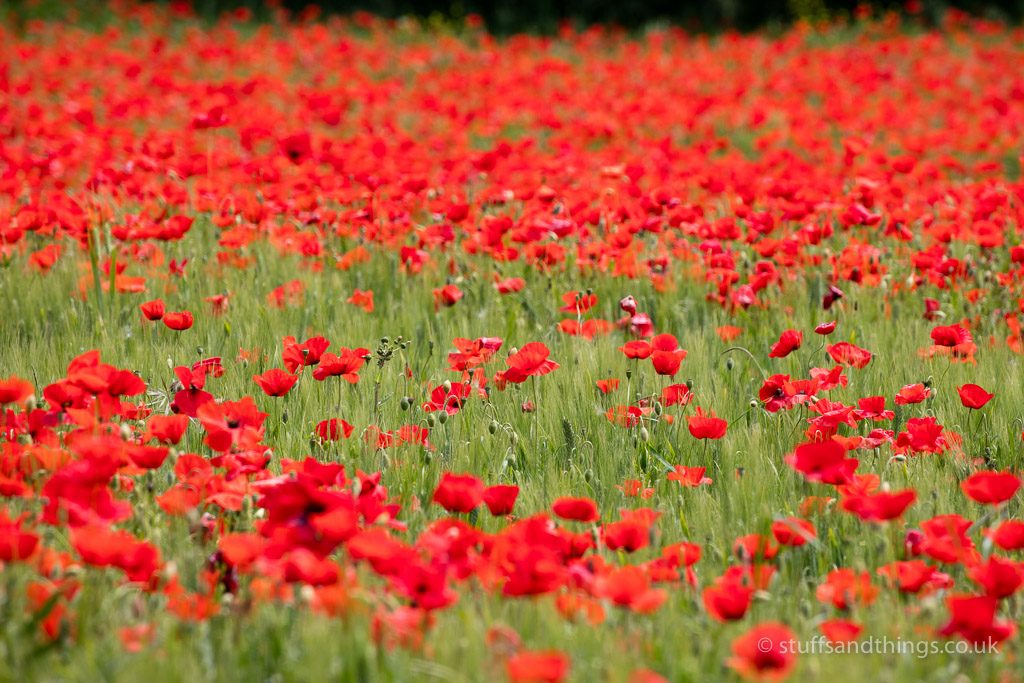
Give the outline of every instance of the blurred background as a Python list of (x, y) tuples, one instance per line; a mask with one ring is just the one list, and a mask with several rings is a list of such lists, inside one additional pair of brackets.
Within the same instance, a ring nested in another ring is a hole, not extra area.
[[(901, 2), (838, 0), (321, 0), (314, 4), (306, 0), (167, 0), (163, 3), (190, 9), (203, 18), (214, 20), (229, 13), (264, 21), (280, 17), (282, 9), (290, 15), (307, 19), (332, 13), (349, 14), (363, 11), (390, 18), (412, 16), (440, 24), (480, 19), (493, 33), (504, 34), (526, 31), (552, 33), (567, 24), (577, 27), (600, 23), (635, 29), (654, 24), (675, 24), (694, 31), (711, 32), (780, 27), (797, 20), (814, 22), (893, 12), (912, 15), (926, 23), (938, 23), (950, 8), (994, 20), (1018, 22), (1024, 17), (1024, 0), (905, 0)], [(16, 23), (38, 18), (66, 17), (83, 22), (102, 16), (105, 0), (0, 0), (0, 12)]]

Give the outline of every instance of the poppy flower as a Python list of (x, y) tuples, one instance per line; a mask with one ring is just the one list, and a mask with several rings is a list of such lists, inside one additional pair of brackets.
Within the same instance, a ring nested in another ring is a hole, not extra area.
[(1009, 472), (980, 471), (971, 475), (961, 483), (961, 488), (965, 495), (978, 503), (990, 505), (999, 505), (1011, 499), (1021, 487), (1021, 479)]
[(358, 372), (364, 365), (369, 355), (369, 350), (364, 348), (351, 349), (341, 348), (338, 354), (327, 352), (323, 353), (316, 368), (313, 372), (314, 380), (323, 381), (331, 377), (339, 377), (351, 384), (356, 384), (359, 379)]
[(931, 390), (921, 383), (906, 385), (899, 390), (896, 395), (894, 401), (898, 405), (908, 405), (920, 403), (927, 399), (931, 396)]
[(500, 280), (495, 283), (495, 289), (501, 294), (508, 294), (521, 291), (525, 286), (525, 280), (522, 278), (509, 278)]
[(822, 622), (818, 627), (829, 642), (835, 644), (855, 642), (863, 631), (863, 626), (850, 620), (844, 619), (832, 619)]
[(492, 516), (497, 517), (511, 514), (519, 493), (519, 487), (514, 485), (504, 485), (500, 484), (487, 487), (483, 493), (483, 500)]
[(664, 406), (682, 405), (686, 405), (692, 400), (692, 395), (687, 385), (683, 384), (666, 385), (662, 390), (661, 397), (661, 401)]
[(906, 489), (901, 491), (892, 492), (888, 491), (844, 495), (840, 505), (844, 511), (853, 513), (863, 520), (873, 522), (883, 522), (901, 517), (904, 513), (918, 498), (915, 489)]
[(265, 372), (261, 375), (253, 375), (253, 379), (260, 388), (267, 396), (274, 397), (281, 397), (288, 394), (298, 380), (298, 376), (289, 373), (279, 368), (273, 368)]
[(578, 316), (590, 310), (597, 302), (597, 295), (590, 292), (569, 291), (562, 296), (562, 300), (564, 304), (559, 310), (561, 312), (571, 313)]
[(755, 588), (749, 585), (745, 577), (745, 569), (737, 566), (729, 568), (723, 576), (717, 578), (712, 585), (706, 587), (702, 592), (702, 599), (705, 609), (710, 616), (718, 621), (723, 622), (735, 621), (744, 618), (751, 604)]
[(569, 659), (564, 653), (557, 651), (530, 651), (522, 650), (508, 659), (505, 667), (509, 680), (513, 683), (559, 683), (565, 679), (568, 674), (570, 664)]
[(871, 352), (852, 344), (848, 342), (842, 342), (825, 347), (826, 353), (837, 363), (860, 369), (864, 368), (871, 360), (872, 356)]
[(357, 288), (351, 296), (347, 300), (347, 302), (361, 308), (368, 313), (373, 313), (374, 309), (374, 292), (371, 290), (364, 291)]
[(810, 521), (794, 517), (774, 521), (771, 528), (773, 536), (780, 545), (799, 547), (816, 538), (816, 531), (814, 526)]
[(859, 463), (855, 458), (846, 458), (847, 451), (841, 444), (833, 439), (824, 441), (807, 443), (798, 446), (793, 453), (785, 457), (785, 462), (802, 474), (810, 481), (831, 484), (844, 484), (850, 480)]
[(817, 587), (816, 596), (819, 601), (825, 604), (830, 604), (838, 610), (846, 610), (855, 605), (866, 606), (871, 604), (876, 598), (879, 592), (878, 587), (872, 584), (870, 575), (867, 571), (859, 572), (846, 568), (841, 568), (830, 571), (824, 582)]
[(771, 348), (769, 354), (769, 358), (783, 358), (801, 347), (803, 336), (802, 332), (790, 329), (785, 331), (781, 334), (779, 339)]
[(315, 428), (315, 432), (318, 437), (325, 441), (336, 441), (342, 438), (349, 438), (355, 428), (345, 420), (338, 418), (331, 418), (322, 421), (317, 424)]
[(610, 379), (597, 380), (595, 383), (597, 387), (603, 394), (607, 394), (619, 388), (620, 380), (616, 378), (608, 378)]
[(652, 351), (650, 357), (655, 371), (658, 375), (667, 376), (673, 376), (678, 372), (681, 362), (686, 357), (687, 352), (679, 347), (675, 336), (670, 334), (661, 334), (654, 337), (651, 341)]
[(433, 501), (449, 512), (462, 513), (470, 512), (483, 502), (485, 488), (483, 482), (474, 476), (467, 474), (460, 475), (445, 471), (433, 495)]
[(958, 388), (958, 392), (962, 405), (967, 408), (976, 410), (985, 406), (995, 395), (986, 391), (981, 387), (975, 384), (966, 384)]
[(163, 316), (162, 320), (166, 327), (176, 331), (181, 331), (186, 330), (192, 327), (194, 321), (192, 313), (187, 311), (180, 312), (166, 312)]
[(727, 665), (743, 677), (755, 679), (780, 680), (788, 675), (796, 664), (797, 639), (794, 633), (783, 624), (776, 622), (764, 622), (755, 626), (733, 641), (732, 646), (732, 656), (727, 661)]
[(650, 357), (654, 350), (649, 342), (642, 340), (631, 340), (618, 349), (628, 358), (641, 360)]
[(10, 376), (5, 379), (0, 379), (0, 406), (8, 404), (12, 404), (23, 405), (26, 401), (34, 392), (34, 388), (31, 382), (14, 376)]
[(145, 318), (150, 321), (157, 321), (162, 319), (165, 314), (165, 303), (160, 299), (156, 299), (144, 303), (139, 306), (140, 310)]
[(442, 307), (449, 307), (454, 306), (457, 302), (463, 298), (464, 294), (456, 285), (450, 284), (441, 288), (433, 289), (433, 295), (435, 312)]
[(595, 522), (599, 517), (599, 512), (596, 503), (592, 500), (588, 498), (581, 498), (563, 497), (555, 500), (552, 504), (552, 510), (554, 514), (563, 519), (584, 522)]
[(1024, 549), (1024, 522), (1017, 520), (1006, 520), (997, 527), (986, 531), (986, 535), (998, 546), (1002, 549), (1008, 551), (1014, 551)]
[(1000, 599), (1009, 597), (1018, 591), (1024, 582), (1024, 564), (995, 555), (991, 555), (983, 562), (976, 564), (969, 568), (968, 575), (972, 580), (984, 589), (986, 595)]
[(698, 407), (693, 415), (687, 416), (688, 430), (693, 437), (699, 439), (705, 439), (718, 440), (725, 436), (727, 429), (727, 424), (726, 420), (719, 418), (711, 411), (705, 413), (703, 409)]
[(952, 595), (947, 598), (947, 605), (950, 615), (949, 621), (939, 630), (939, 635), (948, 636), (956, 635), (969, 642), (980, 644), (1000, 643), (1012, 636), (1017, 630), (1012, 622), (997, 621), (996, 614), (999, 603), (996, 598), (989, 596)]
[(831, 321), (827, 322), (821, 323), (815, 327), (814, 332), (819, 335), (826, 336), (832, 334), (835, 330), (837, 325), (835, 321)]
[(667, 479), (671, 481), (676, 481), (683, 487), (696, 487), (713, 483), (711, 479), (704, 476), (706, 469), (705, 467), (688, 467), (681, 465), (676, 465), (674, 471), (667, 474)]
[(530, 342), (522, 347), (518, 352), (507, 358), (508, 369), (504, 371), (504, 380), (518, 384), (526, 381), (527, 378), (545, 375), (560, 367), (557, 363), (549, 359), (550, 352), (546, 345), (540, 342)]
[(155, 438), (161, 443), (173, 445), (180, 442), (189, 424), (189, 419), (187, 415), (154, 415), (149, 418), (147, 425), (146, 438)]
[(287, 371), (294, 374), (299, 368), (318, 365), (325, 351), (330, 347), (331, 343), (323, 337), (313, 337), (300, 344), (294, 337), (288, 336), (282, 342), (283, 346), (282, 361)]
[(968, 330), (959, 325), (952, 325), (950, 326), (938, 326), (932, 329), (930, 336), (934, 344), (938, 346), (949, 347), (954, 347), (966, 344), (973, 343), (973, 337)]

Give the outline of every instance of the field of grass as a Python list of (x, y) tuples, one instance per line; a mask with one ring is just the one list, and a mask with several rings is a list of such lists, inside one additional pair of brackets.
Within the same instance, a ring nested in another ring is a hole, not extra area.
[[(433, 30), (369, 19), (256, 26), (227, 19), (213, 26), (151, 7), (122, 9), (100, 30), (55, 21), (0, 28), (0, 611), (0, 680), (225, 681), (692, 681), (737, 679), (978, 681), (1019, 679), (1024, 537), (1018, 476), (1024, 468), (1024, 378), (1021, 371), (1024, 264), (1024, 32), (956, 17), (932, 32), (888, 18), (767, 35), (703, 38), (663, 29), (634, 37), (602, 30), (496, 41), (477, 28)], [(883, 653), (834, 653), (873, 641)]]

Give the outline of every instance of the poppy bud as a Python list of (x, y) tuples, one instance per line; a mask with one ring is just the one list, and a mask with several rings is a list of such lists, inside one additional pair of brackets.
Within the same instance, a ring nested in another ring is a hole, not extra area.
[(657, 416), (661, 416), (663, 413), (663, 406), (660, 401), (656, 401), (654, 405), (654, 414)]
[(447, 412), (442, 410), (438, 412), (437, 417), (437, 422), (443, 425), (448, 421), (449, 416)]
[(499, 429), (499, 425), (497, 421), (493, 420), (488, 424), (488, 430), (491, 435), (496, 434)]
[(685, 383), (687, 389), (692, 390), (694, 384), (692, 379), (687, 379)]
[(122, 440), (128, 440), (131, 436), (131, 428), (126, 424), (120, 424), (120, 436)]
[(734, 367), (734, 363), (732, 358), (728, 358), (726, 361), (726, 366), (727, 370), (731, 371)]
[(749, 407), (752, 408), (756, 408), (759, 402), (755, 399), (751, 399), (749, 403)]
[(640, 440), (644, 442), (648, 442), (650, 438), (650, 434), (646, 427), (641, 427), (639, 432), (639, 436)]
[(511, 347), (509, 351), (509, 356), (515, 356), (518, 352), (519, 351), (518, 347)]
[(28, 413), (34, 410), (38, 407), (38, 402), (37, 398), (34, 394), (30, 394), (27, 398), (25, 402), (25, 408)]
[(430, 464), (433, 460), (433, 456), (431, 452), (429, 451), (425, 451), (424, 454), (424, 461), (426, 464)]
[(411, 398), (407, 397), (402, 397), (399, 404), (401, 410), (405, 411), (409, 409), (411, 405)]
[(445, 380), (442, 385), (443, 388), (446, 394), (450, 394), (451, 390), (452, 384), (450, 380)]
[(285, 409), (282, 414), (281, 421), (282, 419), (282, 423), (287, 424), (289, 419), (289, 415), (287, 409)]
[(934, 377), (930, 376), (921, 383), (926, 387), (931, 387), (933, 382), (933, 378)]
[(594, 474), (592, 469), (587, 469), (585, 472), (584, 476), (585, 480), (588, 484), (592, 482), (594, 478)]
[(515, 467), (516, 458), (514, 454), (510, 453), (505, 457), (505, 466), (510, 467)]
[(435, 427), (437, 422), (436, 418), (433, 414), (429, 414), (426, 419), (427, 425), (431, 430)]

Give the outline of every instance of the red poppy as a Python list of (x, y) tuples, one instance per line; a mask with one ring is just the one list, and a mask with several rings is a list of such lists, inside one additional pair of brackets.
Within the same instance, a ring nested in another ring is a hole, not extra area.
[(746, 576), (746, 570), (742, 567), (735, 566), (729, 568), (723, 576), (717, 578), (713, 584), (705, 588), (702, 593), (702, 599), (705, 609), (712, 618), (722, 622), (734, 621), (744, 618), (752, 602), (754, 589), (749, 583)]
[(969, 642), (980, 644), (1000, 643), (1013, 635), (1017, 631), (1013, 622), (1002, 622), (995, 619), (999, 603), (996, 598), (987, 596), (952, 595), (947, 598), (947, 604), (950, 614), (950, 619), (938, 632), (945, 636), (957, 635)]
[(440, 288), (434, 289), (433, 294), (435, 311), (439, 310), (442, 306), (447, 307), (454, 306), (457, 302), (463, 298), (464, 294), (456, 285), (450, 284)]
[(810, 521), (794, 517), (790, 517), (774, 521), (771, 528), (775, 540), (781, 545), (799, 547), (816, 538), (816, 529)]
[(559, 367), (557, 363), (549, 359), (550, 351), (542, 342), (529, 342), (518, 351), (507, 358), (508, 369), (504, 371), (504, 380), (517, 384), (524, 382), (530, 377), (541, 376), (549, 373)]
[(482, 481), (474, 476), (467, 474), (460, 475), (445, 471), (433, 495), (433, 501), (449, 512), (464, 513), (470, 512), (483, 502), (484, 490), (484, 485)]
[(718, 440), (725, 436), (727, 429), (727, 424), (726, 420), (719, 418), (711, 411), (705, 413), (702, 408), (698, 407), (693, 415), (687, 416), (688, 430), (693, 437), (699, 439), (707, 439)]
[(961, 483), (961, 488), (966, 496), (979, 503), (991, 505), (999, 505), (1011, 499), (1021, 487), (1021, 479), (1009, 472), (980, 471), (971, 475)]
[(931, 396), (931, 390), (921, 383), (908, 385), (901, 388), (897, 393), (894, 400), (897, 405), (904, 405), (917, 404), (922, 402)]
[(741, 676), (759, 679), (780, 680), (788, 675), (796, 664), (797, 641), (794, 633), (783, 624), (776, 622), (764, 622), (752, 628), (733, 641), (732, 648), (733, 656), (727, 660), (728, 666), (738, 672)]
[(8, 404), (12, 404), (23, 405), (34, 392), (34, 388), (31, 382), (14, 376), (9, 376), (8, 378), (0, 380), (0, 406)]
[(495, 283), (495, 289), (502, 294), (508, 294), (521, 291), (525, 286), (525, 280), (522, 278), (506, 278)]
[(364, 291), (357, 288), (351, 296), (347, 300), (347, 302), (361, 308), (368, 313), (372, 313), (374, 310), (374, 292), (371, 290)]
[(154, 438), (165, 444), (176, 444), (180, 442), (189, 424), (189, 419), (187, 415), (154, 415), (148, 419), (146, 438)]
[(835, 321), (829, 321), (817, 325), (814, 330), (816, 334), (820, 335), (825, 336), (829, 335), (835, 331), (837, 325)]
[(619, 387), (620, 380), (616, 378), (608, 378), (610, 379), (597, 380), (595, 383), (598, 388), (603, 394), (607, 394)]
[(771, 348), (769, 355), (770, 358), (783, 358), (801, 347), (803, 337), (802, 332), (790, 329), (783, 332), (778, 340)]
[(859, 463), (855, 458), (846, 458), (846, 449), (838, 442), (833, 439), (824, 441), (808, 443), (798, 446), (792, 454), (786, 456), (785, 460), (789, 465), (802, 474), (810, 481), (831, 484), (844, 484), (850, 480)]
[(565, 304), (558, 310), (561, 312), (572, 313), (576, 315), (581, 315), (591, 309), (597, 302), (597, 295), (589, 292), (569, 291), (562, 296), (562, 300)]
[(523, 650), (509, 658), (506, 663), (506, 672), (510, 681), (514, 683), (558, 683), (564, 680), (569, 671), (569, 659), (564, 653), (556, 651), (527, 651)]
[(165, 305), (162, 299), (156, 299), (141, 304), (139, 308), (146, 320), (155, 321), (161, 320), (165, 314)]
[(283, 346), (282, 361), (288, 372), (295, 373), (299, 368), (318, 365), (324, 353), (330, 346), (330, 341), (322, 337), (312, 337), (299, 345), (294, 337), (288, 336), (282, 341)]
[(487, 487), (483, 493), (483, 500), (492, 516), (498, 517), (511, 514), (519, 493), (519, 487), (514, 485), (504, 485), (500, 484)]
[(315, 432), (318, 437), (326, 441), (336, 441), (342, 438), (349, 438), (355, 428), (345, 420), (338, 418), (331, 418), (321, 421), (316, 425)]
[(832, 619), (822, 622), (818, 627), (829, 642), (835, 644), (855, 642), (863, 631), (863, 626), (850, 620), (844, 619)]
[(979, 409), (985, 406), (994, 396), (994, 394), (989, 393), (979, 386), (975, 384), (966, 384), (958, 388), (958, 392), (962, 405), (970, 409)]
[(320, 358), (318, 366), (313, 372), (314, 380), (323, 381), (330, 377), (339, 377), (351, 384), (357, 383), (359, 379), (358, 371), (364, 366), (370, 350), (363, 348), (350, 349), (342, 347), (337, 355), (326, 351)]
[(626, 343), (618, 349), (628, 358), (633, 359), (645, 359), (651, 356), (654, 350), (649, 342), (642, 340), (633, 340)]
[(688, 467), (681, 465), (676, 465), (674, 471), (667, 474), (667, 479), (671, 481), (677, 481), (682, 487), (696, 487), (713, 483), (711, 479), (704, 476), (706, 469), (705, 467)]
[(555, 500), (552, 505), (552, 510), (554, 514), (563, 519), (584, 522), (595, 522), (599, 517), (599, 512), (596, 503), (592, 500), (588, 498), (581, 498), (563, 497)]
[(187, 311), (180, 312), (166, 312), (162, 319), (164, 324), (169, 328), (176, 331), (181, 331), (186, 330), (192, 327), (194, 321), (192, 313)]
[(288, 394), (298, 380), (298, 376), (289, 373), (279, 368), (274, 368), (265, 372), (261, 375), (253, 375), (253, 379), (256, 383), (267, 396), (274, 397), (281, 397)]
[(1017, 520), (1006, 520), (997, 527), (986, 532), (989, 538), (998, 546), (1004, 550), (1011, 551), (1024, 549), (1024, 522)]
[(864, 368), (872, 359), (872, 355), (870, 351), (859, 347), (848, 342), (842, 342), (826, 347), (826, 353), (837, 363), (860, 369)]

